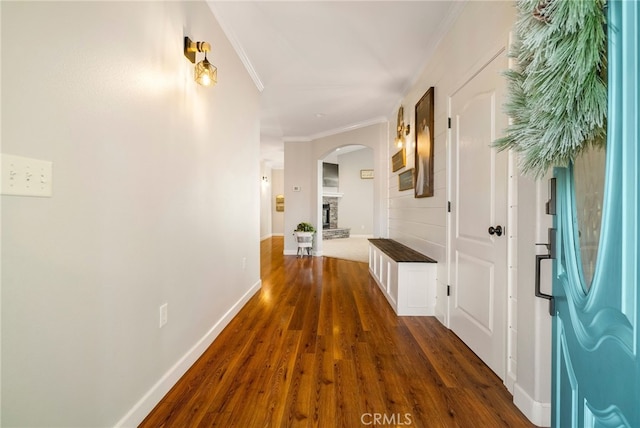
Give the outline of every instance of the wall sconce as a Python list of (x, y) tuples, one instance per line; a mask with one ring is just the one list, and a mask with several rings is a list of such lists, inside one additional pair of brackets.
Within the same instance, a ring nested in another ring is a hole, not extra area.
[(203, 86), (214, 86), (217, 82), (217, 68), (210, 63), (207, 58), (206, 53), (211, 51), (211, 45), (207, 42), (194, 42), (188, 37), (184, 37), (184, 54), (190, 61), (190, 62), (195, 64), (196, 60), (196, 52), (204, 52), (205, 54), (204, 60), (197, 63), (195, 67), (194, 78), (196, 82)]
[(408, 136), (410, 132), (410, 124), (405, 125), (404, 120), (404, 112), (402, 104), (398, 109), (397, 125), (397, 129), (396, 144), (398, 148), (402, 148), (404, 143), (405, 136)]
[(262, 182), (264, 183), (268, 183), (268, 177), (266, 176), (262, 176)]

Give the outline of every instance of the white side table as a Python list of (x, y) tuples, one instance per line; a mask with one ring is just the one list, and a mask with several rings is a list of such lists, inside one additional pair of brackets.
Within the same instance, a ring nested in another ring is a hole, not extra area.
[(307, 255), (311, 256), (311, 250), (313, 243), (313, 232), (305, 232), (296, 231), (294, 234), (296, 238), (297, 242), (297, 256), (303, 256), (306, 250)]

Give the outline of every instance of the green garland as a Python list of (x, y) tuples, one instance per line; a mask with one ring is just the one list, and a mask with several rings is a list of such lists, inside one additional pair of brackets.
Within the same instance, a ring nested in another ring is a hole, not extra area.
[(606, 124), (607, 102), (606, 69), (607, 53), (605, 0), (517, 0), (518, 18), (515, 26), (516, 40), (509, 55), (517, 60), (518, 68), (504, 72), (508, 82), (508, 94), (504, 109), (512, 121), (503, 137), (493, 143), (500, 150), (512, 149), (520, 154), (519, 166), (523, 173), (535, 177), (542, 177), (551, 166), (565, 166), (583, 150), (592, 145), (603, 146), (606, 142)]

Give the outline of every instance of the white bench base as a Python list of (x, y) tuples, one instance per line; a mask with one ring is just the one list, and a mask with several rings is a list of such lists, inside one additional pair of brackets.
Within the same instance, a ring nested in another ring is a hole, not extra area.
[(373, 244), (369, 243), (369, 270), (389, 303), (398, 316), (434, 316), (436, 303), (436, 285), (437, 263), (431, 262), (397, 262)]

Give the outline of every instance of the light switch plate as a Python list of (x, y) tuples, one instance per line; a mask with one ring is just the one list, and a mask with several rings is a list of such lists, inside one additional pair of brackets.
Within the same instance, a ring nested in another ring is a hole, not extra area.
[(4, 195), (42, 197), (52, 197), (52, 161), (47, 161), (6, 154), (1, 154), (1, 193)]
[(161, 328), (168, 323), (168, 303), (163, 303), (159, 308), (159, 328)]

